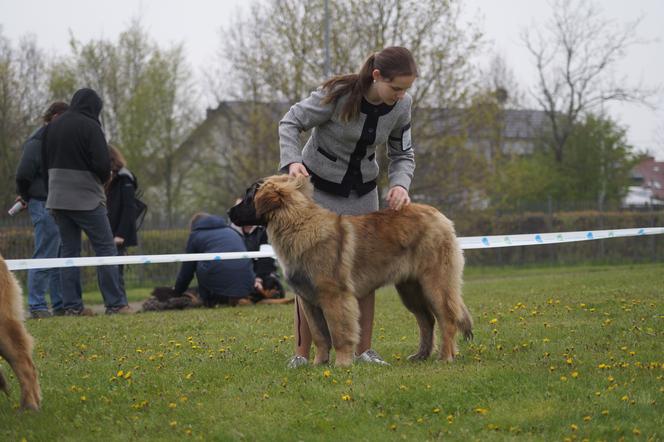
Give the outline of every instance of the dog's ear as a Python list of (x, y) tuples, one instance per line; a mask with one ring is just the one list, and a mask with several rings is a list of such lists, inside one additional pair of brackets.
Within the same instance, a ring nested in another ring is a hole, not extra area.
[(254, 198), (254, 205), (257, 217), (261, 217), (283, 206), (284, 196), (278, 187), (269, 182), (262, 185), (257, 192)]
[(310, 197), (313, 197), (313, 187), (310, 181), (310, 177), (302, 175), (299, 175), (293, 178), (295, 184), (295, 188), (304, 194)]

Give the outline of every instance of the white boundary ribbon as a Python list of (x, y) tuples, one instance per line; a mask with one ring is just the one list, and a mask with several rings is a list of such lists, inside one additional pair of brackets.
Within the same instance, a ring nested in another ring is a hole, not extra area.
[[(242, 252), (179, 254), (141, 255), (91, 257), (65, 258), (31, 259), (11, 259), (5, 261), (11, 271), (48, 268), (83, 267), (87, 266), (149, 264), (195, 261), (240, 259), (250, 258), (276, 257), (271, 246), (262, 245), (260, 251), (254, 252)], [(555, 244), (605, 239), (664, 234), (664, 227), (643, 228), (545, 233), (485, 236), (463, 237), (457, 238), (462, 249), (487, 249), (492, 248)]]

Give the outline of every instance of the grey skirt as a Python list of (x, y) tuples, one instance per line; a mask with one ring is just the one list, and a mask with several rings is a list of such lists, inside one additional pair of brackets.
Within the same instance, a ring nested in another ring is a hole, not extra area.
[(367, 194), (360, 196), (354, 191), (347, 197), (339, 196), (314, 188), (314, 199), (316, 203), (338, 214), (347, 215), (360, 215), (370, 213), (378, 210), (379, 204), (378, 192), (377, 187)]

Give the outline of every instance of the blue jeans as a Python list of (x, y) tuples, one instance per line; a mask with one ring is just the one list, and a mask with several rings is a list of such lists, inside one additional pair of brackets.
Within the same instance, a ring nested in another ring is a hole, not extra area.
[[(33, 198), (28, 201), (28, 209), (34, 229), (34, 248), (33, 259), (48, 258), (57, 258), (60, 252), (61, 242), (59, 231), (54, 220), (45, 208), (45, 202)], [(59, 310), (63, 308), (62, 293), (59, 269), (28, 269), (28, 303), (30, 311), (49, 310), (45, 295), (48, 289), (53, 310)]]
[[(113, 236), (105, 207), (100, 205), (96, 209), (88, 211), (58, 210), (51, 210), (59, 229), (62, 240), (62, 250), (61, 254), (62, 258), (79, 257), (81, 252), (81, 229), (85, 232), (97, 256), (116, 256), (117, 250), (113, 240)], [(106, 308), (127, 306), (126, 294), (120, 282), (119, 270), (117, 265), (97, 266), (97, 279)], [(79, 310), (83, 308), (82, 291), (80, 277), (80, 271), (78, 267), (60, 268), (62, 283), (64, 310)]]

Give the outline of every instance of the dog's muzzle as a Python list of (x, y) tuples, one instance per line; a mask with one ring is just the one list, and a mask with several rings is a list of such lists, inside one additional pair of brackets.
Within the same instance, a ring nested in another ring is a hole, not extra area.
[(256, 182), (247, 191), (241, 202), (229, 209), (228, 216), (232, 223), (238, 226), (266, 225), (266, 221), (257, 215), (254, 203), (254, 197), (262, 182)]

